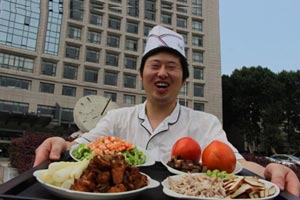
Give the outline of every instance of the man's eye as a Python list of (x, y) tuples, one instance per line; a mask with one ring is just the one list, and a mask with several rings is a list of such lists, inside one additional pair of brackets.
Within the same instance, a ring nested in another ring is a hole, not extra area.
[(167, 69), (173, 70), (177, 68), (177, 66), (175, 65), (170, 65), (166, 67), (168, 68)]
[(156, 64), (152, 64), (151, 67), (154, 68), (158, 68), (160, 66)]

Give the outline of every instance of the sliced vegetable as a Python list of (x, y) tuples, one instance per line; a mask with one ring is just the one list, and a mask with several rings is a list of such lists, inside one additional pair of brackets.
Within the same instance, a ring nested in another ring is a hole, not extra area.
[(76, 159), (81, 160), (90, 160), (93, 156), (93, 154), (90, 148), (85, 144), (79, 144), (77, 148), (72, 151), (72, 154)]
[(227, 173), (226, 171), (221, 171), (217, 169), (213, 170), (208, 170), (206, 171), (206, 175), (213, 178), (218, 178), (216, 177), (221, 178), (231, 178), (235, 176), (235, 175), (231, 173)]
[(134, 147), (134, 148), (128, 151), (127, 149), (127, 151), (123, 151), (122, 153), (125, 157), (125, 159), (129, 164), (134, 165), (140, 165), (145, 163), (146, 161), (146, 156), (143, 152), (143, 151), (140, 150), (136, 147)]

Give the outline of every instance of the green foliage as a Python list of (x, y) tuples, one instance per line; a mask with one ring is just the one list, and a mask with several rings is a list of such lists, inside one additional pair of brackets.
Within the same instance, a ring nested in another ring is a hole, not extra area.
[[(268, 153), (273, 145), (278, 149), (282, 147), (286, 138), (285, 133), (288, 135), (286, 142), (287, 145), (293, 138), (293, 149), (299, 148), (300, 142), (300, 134), (295, 133), (300, 130), (300, 114), (300, 71), (296, 72), (283, 72), (279, 74), (274, 73), (268, 69), (260, 66), (257, 67), (243, 68), (239, 70), (235, 70), (231, 76), (222, 76), (223, 92), (223, 98), (224, 128), (231, 139), (236, 135), (242, 135), (251, 147), (249, 145), (248, 150), (264, 151)], [(238, 133), (231, 130), (238, 130)], [(294, 141), (299, 141), (296, 145)]]

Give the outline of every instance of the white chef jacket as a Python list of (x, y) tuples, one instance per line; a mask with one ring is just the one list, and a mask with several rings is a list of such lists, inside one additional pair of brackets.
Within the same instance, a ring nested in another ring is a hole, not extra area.
[(157, 128), (153, 131), (146, 114), (146, 101), (145, 103), (134, 106), (111, 110), (98, 122), (95, 128), (79, 137), (75, 141), (79, 143), (86, 143), (94, 141), (102, 135), (109, 136), (115, 136), (124, 139), (145, 150), (157, 161), (161, 161), (162, 156), (166, 153), (170, 153), (173, 145), (176, 141), (182, 137), (187, 136), (194, 138), (200, 145), (202, 151), (213, 140), (219, 140), (228, 144), (234, 150), (237, 159), (243, 158), (235, 147), (228, 142), (226, 135), (219, 120), (214, 115), (200, 111), (196, 111), (184, 106), (181, 106), (177, 101), (177, 104), (170, 116), (163, 120)]

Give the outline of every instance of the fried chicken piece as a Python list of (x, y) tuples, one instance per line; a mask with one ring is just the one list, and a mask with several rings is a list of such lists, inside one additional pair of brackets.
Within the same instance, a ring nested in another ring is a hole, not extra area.
[(128, 189), (129, 190), (134, 190), (142, 187), (148, 184), (147, 176), (145, 175), (140, 173), (138, 168), (136, 167), (132, 167), (131, 170), (126, 171), (126, 173), (124, 183)]
[(90, 192), (95, 191), (93, 190), (97, 187), (96, 186), (92, 181), (85, 179), (76, 179), (75, 178), (74, 183), (71, 187), (72, 190), (82, 191), (86, 192)]
[(127, 191), (127, 188), (122, 184), (116, 184), (116, 185), (111, 187), (107, 192), (110, 193), (122, 192)]
[(91, 165), (96, 165), (92, 168), (98, 168), (102, 170), (106, 170), (111, 168), (111, 155), (97, 155), (99, 156), (95, 156), (91, 161)]
[(125, 166), (120, 163), (119, 166), (117, 166), (113, 167), (111, 171), (112, 173), (113, 183), (115, 184), (119, 184), (123, 182), (123, 179), (125, 170)]
[(108, 171), (103, 171), (99, 172), (96, 178), (97, 183), (102, 184), (108, 184), (110, 181), (111, 177), (111, 173)]
[(111, 187), (109, 183), (104, 183), (106, 184), (99, 184), (97, 185), (95, 190), (93, 192), (105, 193), (108, 192), (108, 191), (110, 188)]

